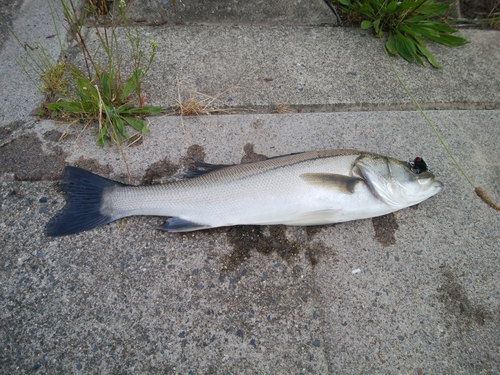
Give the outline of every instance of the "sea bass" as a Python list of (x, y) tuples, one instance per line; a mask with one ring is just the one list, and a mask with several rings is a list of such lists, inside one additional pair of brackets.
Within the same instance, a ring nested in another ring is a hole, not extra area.
[[(45, 229), (46, 236), (62, 236), (78, 233), (126, 217), (136, 215), (170, 216), (160, 229), (171, 232), (185, 232), (210, 228), (238, 225), (273, 225), (277, 224), (307, 226), (342, 222), (384, 215), (419, 203), (435, 195), (443, 189), (443, 184), (424, 168), (419, 169), (410, 163), (371, 153), (352, 150), (331, 150), (292, 154), (252, 163), (235, 165), (213, 165), (201, 163), (189, 171), (184, 179), (164, 184), (145, 186), (132, 186), (113, 181), (76, 167), (66, 166), (61, 179), (66, 182), (60, 186), (65, 193), (66, 206), (50, 220)], [(418, 159), (421, 167), (424, 160)]]

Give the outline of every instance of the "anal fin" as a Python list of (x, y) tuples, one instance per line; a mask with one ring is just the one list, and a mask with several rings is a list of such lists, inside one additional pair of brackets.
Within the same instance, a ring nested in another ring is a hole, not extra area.
[(176, 217), (171, 218), (167, 219), (164, 225), (158, 228), (158, 229), (169, 232), (186, 232), (207, 229), (212, 227), (210, 226), (196, 223)]

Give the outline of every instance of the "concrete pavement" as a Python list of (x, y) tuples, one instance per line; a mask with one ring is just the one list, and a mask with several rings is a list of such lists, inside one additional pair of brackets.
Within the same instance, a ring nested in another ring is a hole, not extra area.
[[(416, 112), (388, 66), (378, 40), (357, 29), (336, 28), (319, 24), (296, 25), (280, 20), (250, 24), (235, 20), (236, 27), (214, 21), (206, 25), (180, 25), (140, 26), (145, 43), (154, 38), (160, 51), (144, 88), (154, 104), (170, 107), (194, 89), (214, 97), (222, 92), (219, 104), (246, 109), (235, 114), (188, 117), (166, 115), (150, 118), (150, 132), (141, 143), (122, 150), (97, 147), (91, 128), (32, 119), (27, 115), (41, 99), (13, 68), (14, 46), (5, 41), (0, 54), (3, 62), (0, 91), (6, 104), (1, 108), (0, 179), (1, 202), (0, 299), (1, 373), (41, 373), (294, 374), (497, 374), (500, 370), (499, 215), (476, 197), (420, 114)], [(332, 148), (357, 148), (407, 160), (421, 155), (446, 187), (442, 193), (419, 205), (384, 217), (320, 227), (235, 227), (181, 234), (167, 234), (156, 230), (164, 218), (135, 217), (73, 236), (55, 239), (43, 237), (43, 227), (65, 201), (55, 183), (64, 165), (77, 165), (127, 183), (126, 156), (133, 184), (164, 182), (181, 175), (191, 162), (236, 163), (300, 151)], [(500, 201), (499, 125), (500, 111), (500, 39), (495, 31), (469, 30), (460, 33), (472, 42), (458, 50), (430, 45), (443, 69), (422, 68), (396, 58), (395, 65), (473, 181)], [(282, 114), (270, 113), (277, 104), (288, 105), (294, 113)], [(314, 20), (330, 17), (316, 2)], [(39, 0), (30, 0), (20, 10), (41, 7)], [(278, 7), (298, 5), (280, 2)], [(290, 7), (284, 14), (298, 12)]]

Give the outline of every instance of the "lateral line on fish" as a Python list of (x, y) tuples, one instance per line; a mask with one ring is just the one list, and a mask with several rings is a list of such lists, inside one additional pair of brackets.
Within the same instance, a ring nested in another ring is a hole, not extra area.
[[(345, 156), (354, 155), (360, 151), (352, 150), (352, 152), (341, 153), (337, 154), (328, 154), (323, 156), (317, 155), (311, 155), (306, 159), (300, 160), (286, 164), (274, 166), (261, 170), (256, 171), (245, 176), (239, 178), (235, 178), (234, 181), (241, 181), (251, 177), (263, 175), (268, 173), (282, 169), (291, 167), (296, 166), (303, 163), (340, 156)], [(244, 168), (247, 164), (234, 164), (236, 165), (231, 165), (226, 168), (216, 169), (213, 173), (226, 170), (228, 168), (235, 166), (240, 166)], [(282, 157), (284, 159), (290, 157), (299, 156), (311, 152), (302, 153), (287, 155)], [(268, 159), (261, 161), (264, 162), (270, 160), (275, 161), (281, 157), (275, 157), (275, 158)], [(210, 176), (211, 171), (205, 175)], [(252, 163), (248, 163), (249, 166)]]

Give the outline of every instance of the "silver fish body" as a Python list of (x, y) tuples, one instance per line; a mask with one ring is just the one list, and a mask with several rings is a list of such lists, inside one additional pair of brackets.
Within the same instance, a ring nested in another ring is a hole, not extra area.
[[(331, 151), (308, 152), (267, 159), (259, 162), (228, 166), (204, 173), (199, 176), (161, 185), (141, 186), (129, 186), (105, 179), (76, 168), (71, 169), (62, 176), (68, 183), (62, 187), (67, 192), (65, 208), (49, 222), (45, 234), (54, 236), (74, 233), (124, 217), (136, 215), (170, 216), (162, 230), (179, 232), (234, 225), (318, 225), (366, 218), (383, 215), (418, 203), (438, 193), (444, 187), (430, 172), (414, 173), (405, 162), (375, 154), (353, 150), (333, 150)], [(71, 171), (85, 175), (85, 183), (92, 182), (92, 177), (99, 178), (102, 186), (89, 193), (90, 188), (84, 190), (87, 195), (100, 195), (93, 200), (94, 209), (82, 208), (82, 199), (78, 198), (82, 179), (71, 175)], [(70, 224), (78, 219), (77, 211), (83, 212), (80, 218), (80, 224)], [(89, 217), (92, 210), (94, 218), (88, 225)]]

